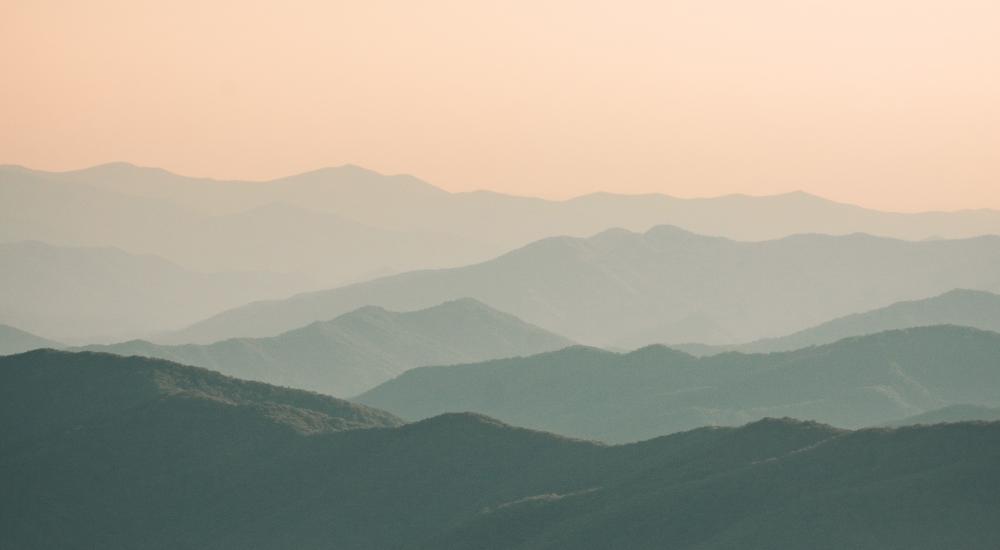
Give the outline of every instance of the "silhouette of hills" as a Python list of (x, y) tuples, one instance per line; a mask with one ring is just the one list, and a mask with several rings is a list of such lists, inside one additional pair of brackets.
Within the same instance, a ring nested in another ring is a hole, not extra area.
[(16, 354), (35, 349), (44, 348), (58, 348), (64, 346), (59, 343), (16, 328), (8, 325), (0, 324), (0, 355), (9, 355)]
[(931, 425), (935, 424), (977, 421), (1000, 422), (1000, 407), (990, 407), (978, 405), (956, 404), (883, 424), (887, 427), (898, 427), (916, 425)]
[(0, 357), (0, 545), (12, 548), (297, 548), (301, 549), (436, 548), (663, 548), (722, 550), (731, 548), (992, 549), (1000, 542), (1000, 516), (993, 489), (999, 481), (1000, 423), (978, 423), (849, 432), (810, 422), (766, 419), (738, 428), (704, 428), (630, 445), (608, 446), (518, 428), (475, 414), (449, 414), (403, 426), (390, 415), (315, 394), (240, 381), (203, 370), (151, 359), (48, 350)]
[(652, 342), (726, 344), (793, 332), (837, 317), (960, 288), (996, 290), (1000, 284), (1000, 237), (928, 242), (910, 242), (860, 235), (842, 236), (801, 235), (778, 240), (750, 243), (698, 235), (663, 225), (640, 235), (616, 228), (585, 239), (558, 237), (545, 239), (486, 262), (458, 268), (410, 272), (328, 290), (305, 293), (283, 300), (257, 303), (226, 311), (168, 336), (167, 342), (207, 342), (234, 336), (268, 336), (370, 304), (397, 310), (417, 309), (466, 295), (581, 343), (632, 349)]
[(368, 306), (327, 321), (318, 322), (274, 337), (232, 339), (205, 345), (163, 346), (144, 341), (135, 341), (103, 346), (89, 346), (81, 349), (128, 355), (149, 356), (212, 369), (229, 375), (343, 396), (352, 396), (371, 388), (411, 368), (431, 364), (464, 363), (532, 354), (564, 348), (572, 344), (569, 340), (526, 323), (471, 299), (459, 299), (422, 310), (402, 313), (392, 312), (378, 307)]
[[(459, 265), (488, 258), (504, 249), (490, 249), (458, 232), (434, 234), (370, 226), (345, 215), (315, 208), (321, 201), (295, 200), (296, 193), (256, 200), (255, 184), (229, 185), (175, 177), (163, 171), (114, 165), (76, 173), (51, 174), (7, 167), (0, 170), (0, 241), (37, 240), (61, 245), (117, 247), (133, 253), (157, 255), (196, 271), (264, 271), (279, 268), (330, 285), (351, 281), (372, 272), (387, 269), (400, 270)], [(174, 194), (195, 193), (192, 200), (173, 200)], [(197, 203), (225, 205), (217, 209), (196, 208)], [(230, 190), (213, 199), (220, 187)]]
[(67, 341), (115, 339), (183, 326), (216, 311), (266, 297), (284, 297), (310, 288), (310, 282), (298, 276), (264, 272), (232, 272), (204, 273), (187, 270), (158, 257), (132, 254), (113, 248), (55, 246), (39, 242), (0, 243), (0, 322)]
[[(113, 246), (136, 253), (156, 254), (191, 269), (204, 271), (285, 269), (335, 286), (384, 269), (399, 271), (457, 266), (482, 261), (537, 240), (557, 235), (586, 236), (616, 226), (639, 232), (667, 223), (698, 233), (752, 241), (774, 239), (801, 233), (849, 234), (859, 232), (903, 239), (961, 238), (1000, 233), (1000, 212), (985, 210), (907, 214), (881, 212), (833, 202), (801, 192), (761, 197), (735, 195), (705, 199), (682, 199), (661, 195), (619, 195), (602, 192), (560, 202), (488, 192), (449, 193), (411, 176), (381, 174), (352, 165), (322, 169), (270, 181), (224, 181), (180, 176), (161, 169), (114, 163), (76, 171), (53, 173), (0, 165), (0, 241), (36, 240), (78, 246)], [(267, 211), (278, 204), (286, 216)]]
[(887, 213), (834, 202), (801, 191), (761, 197), (736, 194), (712, 198), (683, 199), (660, 194), (625, 195), (602, 192), (559, 201), (509, 195), (488, 191), (449, 193), (410, 175), (385, 175), (354, 165), (329, 167), (267, 181), (224, 181), (175, 175), (163, 169), (114, 163), (61, 173), (20, 170), (28, 174), (148, 199), (164, 200), (191, 210), (221, 214), (232, 213), (277, 202), (336, 213), (367, 225), (408, 231), (449, 232), (460, 226), (465, 233), (479, 235), (487, 241), (501, 239), (506, 249), (555, 234), (588, 235), (616, 225), (643, 232), (656, 225), (673, 224), (694, 232), (745, 240), (768, 240), (801, 233), (849, 234), (859, 232), (906, 239), (955, 238), (1000, 233), (1000, 212), (981, 210), (911, 214)]
[(850, 428), (876, 425), (955, 404), (995, 406), (1000, 400), (1000, 334), (963, 327), (941, 326), (908, 329), (846, 339), (832, 344), (790, 352), (751, 355), (728, 353), (699, 358), (659, 345), (624, 354), (579, 347), (528, 357), (467, 365), (415, 368), (355, 399), (413, 421), (449, 411), (469, 411), (489, 415), (505, 422), (572, 436), (614, 442), (634, 441), (706, 425), (737, 425), (770, 416), (790, 416)]
[(740, 345), (712, 346), (701, 344), (672, 345), (676, 349), (697, 355), (705, 355), (733, 351), (748, 353), (765, 353), (779, 351), (787, 351), (834, 342), (840, 339), (891, 330), (934, 325), (949, 325), (966, 326), (1000, 333), (1000, 296), (991, 292), (956, 289), (935, 297), (919, 300), (900, 302), (876, 310), (850, 315), (786, 336), (761, 340)]

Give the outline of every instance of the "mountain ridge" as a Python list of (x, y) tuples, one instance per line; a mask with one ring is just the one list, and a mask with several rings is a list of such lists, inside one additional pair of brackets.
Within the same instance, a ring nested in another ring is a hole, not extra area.
[(42, 337), (6, 324), (0, 324), (0, 356), (22, 353), (33, 349), (46, 348), (57, 348), (64, 347), (62, 343)]
[[(743, 242), (699, 235), (673, 226), (659, 226), (641, 234), (619, 229), (607, 230), (585, 239), (564, 236), (545, 238), (482, 263), (455, 268), (412, 271), (352, 285), (300, 294), (281, 301), (263, 302), (220, 313), (169, 336), (174, 341), (200, 342), (232, 336), (262, 336), (315, 320), (318, 310), (328, 317), (369, 303), (396, 309), (414, 309), (461, 296), (469, 296), (576, 341), (594, 345), (632, 348), (654, 342), (678, 343), (687, 342), (726, 343), (791, 332), (844, 315), (962, 287), (1000, 290), (1000, 275), (992, 268), (1000, 262), (1000, 237), (990, 236), (948, 241), (913, 242), (877, 237), (804, 235), (763, 242)], [(839, 282), (844, 275), (860, 282), (847, 288)]]
[(129, 334), (147, 334), (182, 326), (210, 311), (241, 303), (254, 298), (286, 296), (313, 286), (309, 281), (294, 275), (264, 272), (200, 272), (186, 269), (156, 255), (132, 254), (116, 247), (83, 247), (54, 245), (37, 241), (0, 243), (0, 263), (5, 267), (0, 273), (0, 321), (30, 332), (49, 335), (60, 340), (101, 340)]
[(750, 355), (734, 352), (700, 358), (662, 346), (651, 346), (624, 354), (578, 347), (525, 358), (506, 359), (466, 365), (426, 367), (411, 370), (355, 398), (358, 402), (385, 409), (412, 421), (447, 411), (464, 410), (485, 414), (509, 423), (576, 437), (619, 443), (710, 425), (735, 425), (768, 416), (791, 416), (847, 428), (860, 428), (895, 420), (954, 404), (993, 405), (1000, 402), (1000, 373), (994, 358), (1000, 354), (1000, 334), (964, 327), (942, 326), (904, 329), (848, 338), (830, 344), (793, 351)]
[(315, 394), (240, 381), (200, 369), (159, 361), (100, 354), (38, 351), (0, 359), (0, 525), (0, 545), (8, 548), (205, 548), (394, 549), (543, 549), (660, 548), (666, 539), (680, 550), (757, 550), (774, 547), (860, 550), (956, 548), (986, 550), (1000, 542), (993, 486), (1000, 480), (995, 465), (1000, 452), (1000, 423), (973, 423), (852, 431), (790, 419), (767, 419), (733, 428), (702, 428), (627, 445), (603, 445), (520, 428), (480, 415), (456, 412), (405, 426), (386, 413), (359, 408), (364, 425), (325, 426), (321, 410), (341, 411), (342, 401)]
[(111, 171), (124, 172), (147, 172), (170, 176), (182, 180), (203, 182), (253, 184), (282, 183), (297, 179), (308, 179), (323, 175), (343, 173), (354, 173), (385, 178), (405, 179), (419, 185), (452, 195), (487, 193), (518, 199), (531, 199), (554, 203), (579, 201), (604, 196), (629, 198), (642, 197), (657, 197), (670, 200), (685, 201), (709, 201), (725, 199), (743, 200), (750, 199), (805, 199), (868, 211), (890, 214), (950, 214), (968, 212), (989, 212), (1000, 213), (999, 209), (983, 208), (964, 208), (948, 210), (896, 211), (871, 208), (847, 202), (839, 201), (802, 189), (765, 194), (731, 193), (707, 196), (683, 197), (662, 192), (621, 193), (606, 191), (588, 192), (560, 199), (552, 199), (529, 195), (522, 195), (487, 189), (452, 191), (433, 184), (417, 176), (407, 173), (385, 173), (350, 162), (338, 165), (323, 166), (286, 175), (260, 179), (221, 178), (208, 176), (191, 176), (161, 167), (138, 164), (126, 161), (110, 161), (86, 167), (57, 171), (42, 170), (16, 164), (0, 164), (0, 170), (15, 170), (23, 172), (61, 176), (73, 176)]
[(673, 347), (698, 355), (722, 353), (736, 351), (747, 353), (763, 353), (779, 351), (790, 351), (816, 345), (828, 344), (844, 338), (885, 331), (923, 326), (946, 325), (965, 326), (1000, 333), (1000, 295), (987, 291), (964, 289), (954, 289), (939, 295), (923, 299), (898, 302), (882, 308), (848, 315), (785, 336), (726, 346), (711, 346), (700, 344), (680, 344)]
[(462, 298), (419, 310), (399, 312), (368, 305), (325, 321), (317, 321), (272, 337), (229, 339), (203, 345), (160, 345), (147, 341), (132, 341), (111, 345), (82, 347), (76, 349), (156, 357), (217, 370), (230, 375), (343, 396), (353, 396), (411, 368), (429, 364), (447, 364), (525, 355), (566, 347), (573, 342), (469, 298)]

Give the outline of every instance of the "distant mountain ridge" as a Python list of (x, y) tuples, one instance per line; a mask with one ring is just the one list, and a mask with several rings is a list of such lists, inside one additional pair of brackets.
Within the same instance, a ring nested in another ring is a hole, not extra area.
[(58, 348), (64, 346), (61, 343), (35, 335), (8, 325), (0, 324), (0, 356), (16, 354), (35, 349), (44, 348)]
[(220, 272), (210, 273), (190, 271), (157, 256), (137, 255), (109, 247), (68, 247), (30, 241), (0, 244), (0, 321), (23, 330), (69, 341), (102, 341), (167, 330), (186, 325), (215, 311), (266, 297), (278, 298), (313, 288), (309, 281), (299, 276), (267, 272)]
[(425, 365), (463, 363), (532, 354), (559, 349), (572, 345), (571, 341), (500, 312), (472, 299), (459, 299), (421, 310), (399, 313), (369, 305), (329, 321), (318, 322), (269, 338), (227, 340), (205, 345), (161, 346), (143, 340), (103, 346), (88, 346), (80, 349), (128, 355), (149, 356), (212, 369), (233, 376), (348, 397), (369, 389), (411, 368)]
[(165, 342), (206, 342), (228, 337), (270, 335), (370, 304), (393, 309), (416, 309), (463, 296), (472, 297), (526, 321), (585, 344), (630, 349), (656, 342), (726, 344), (793, 332), (841, 316), (960, 288), (995, 290), (1000, 287), (1000, 236), (948, 241), (910, 242), (859, 235), (842, 236), (800, 235), (778, 240), (750, 243), (693, 234), (675, 227), (661, 226), (641, 234), (615, 228), (584, 239), (561, 237), (544, 239), (489, 261), (459, 268), (410, 272), (334, 289), (301, 294), (284, 300), (258, 303), (224, 312), (170, 335)]
[[(758, 197), (734, 195), (707, 199), (681, 199), (664, 195), (618, 195), (600, 192), (561, 202), (489, 192), (449, 193), (411, 176), (381, 174), (355, 166), (326, 168), (264, 182), (226, 181), (180, 176), (161, 169), (114, 163), (81, 170), (56, 173), (0, 165), (0, 240), (36, 240), (69, 245), (111, 245), (136, 253), (153, 253), (192, 269), (206, 271), (271, 269), (274, 265), (333, 284), (356, 280), (365, 274), (385, 269), (400, 271), (457, 266), (482, 261), (537, 240), (558, 235), (587, 236), (614, 226), (640, 232), (668, 223), (698, 233), (751, 241), (774, 239), (801, 233), (850, 234), (860, 232), (903, 239), (961, 238), (1000, 233), (1000, 213), (986, 210), (908, 214), (880, 212), (838, 203), (803, 193)], [(270, 205), (284, 205), (286, 216), (264, 215)]]
[(990, 407), (978, 405), (956, 404), (890, 422), (884, 423), (884, 427), (899, 427), (917, 425), (931, 425), (945, 423), (970, 422), (978, 421), (989, 422), (1000, 422), (1000, 407)]
[(1000, 513), (993, 488), (1000, 482), (1000, 422), (849, 432), (814, 423), (770, 418), (737, 428), (703, 428), (630, 445), (607, 446), (514, 427), (478, 414), (448, 414), (405, 426), (388, 414), (319, 395), (236, 380), (207, 371), (157, 360), (88, 353), (37, 351), (0, 359), (0, 531), (0, 547), (9, 548), (283, 549), (498, 549), (597, 550), (606, 548), (712, 550), (793, 548), (879, 550), (995, 549), (1000, 542)]
[[(1000, 212), (987, 209), (909, 214), (882, 212), (833, 201), (800, 191), (767, 196), (734, 194), (708, 198), (685, 199), (654, 193), (636, 195), (596, 192), (561, 201), (510, 195), (492, 191), (448, 192), (411, 175), (386, 175), (354, 165), (328, 167), (266, 181), (219, 180), (181, 176), (159, 168), (144, 167), (118, 162), (72, 171), (55, 173), (0, 166), (0, 171), (13, 169), (54, 180), (88, 185), (102, 189), (148, 199), (166, 200), (185, 208), (217, 213), (232, 213), (277, 202), (342, 214), (361, 223), (400, 230), (441, 232), (457, 223), (474, 233), (485, 230), (473, 222), (517, 219), (519, 223), (507, 229), (521, 233), (516, 240), (504, 244), (508, 248), (554, 234), (539, 227), (546, 219), (556, 234), (585, 235), (618, 225), (637, 232), (662, 224), (677, 225), (694, 232), (746, 240), (767, 240), (800, 233), (846, 234), (859, 232), (906, 239), (957, 238), (1000, 233)], [(489, 234), (502, 239), (502, 234), (492, 229)]]
[[(175, 176), (153, 169), (97, 170), (93, 173), (47, 173), (0, 167), (0, 241), (34, 240), (69, 246), (111, 246), (137, 254), (154, 254), (195, 271), (260, 271), (280, 268), (333, 286), (385, 268), (397, 270), (458, 265), (488, 258), (505, 249), (487, 246), (456, 232), (403, 231), (369, 225), (344, 214), (314, 208), (321, 202), (308, 198), (297, 201), (295, 193), (256, 200), (253, 184), (238, 184), (216, 197), (217, 184)], [(182, 194), (195, 190), (193, 200), (175, 200), (161, 193), (143, 194), (142, 189), (164, 189), (168, 196), (177, 188)], [(199, 203), (225, 206), (208, 212), (194, 206)], [(408, 197), (400, 197), (400, 205), (412, 202)]]
[(938, 325), (949, 325), (964, 326), (1000, 333), (1000, 295), (990, 292), (961, 289), (956, 289), (935, 297), (919, 300), (900, 302), (876, 310), (849, 315), (787, 336), (756, 341), (745, 344), (717, 346), (698, 344), (671, 345), (676, 349), (697, 355), (706, 355), (734, 351), (746, 353), (764, 353), (793, 350), (830, 343), (846, 338), (891, 330)]
[(728, 353), (699, 358), (662, 346), (650, 346), (624, 355), (581, 346), (525, 358), (446, 367), (425, 367), (412, 370), (356, 398), (358, 402), (393, 412), (410, 421), (450, 411), (468, 411), (492, 416), (506, 422), (570, 436), (614, 442), (634, 441), (705, 425), (738, 425), (768, 416), (789, 416), (849, 428), (876, 425), (955, 404), (995, 406), (1000, 402), (1000, 334), (963, 327), (939, 326), (892, 331), (846, 339), (832, 344), (790, 352), (751, 355)]
[(346, 429), (397, 426), (403, 423), (391, 414), (323, 395), (234, 379), (209, 370), (153, 359), (84, 352), (75, 353), (53, 350), (37, 350), (0, 359), (0, 376), (5, 380), (0, 386), (0, 410), (4, 419), (18, 418), (19, 422), (3, 422), (0, 437), (6, 444), (3, 456), (22, 447), (89, 422), (103, 422), (110, 414), (145, 411), (169, 420), (172, 415), (184, 415), (184, 409), (205, 407), (235, 412), (300, 433), (330, 433)]

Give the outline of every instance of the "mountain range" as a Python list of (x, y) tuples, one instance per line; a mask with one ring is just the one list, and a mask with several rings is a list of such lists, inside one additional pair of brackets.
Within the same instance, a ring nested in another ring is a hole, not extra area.
[(405, 426), (390, 414), (315, 394), (236, 380), (204, 370), (152, 359), (44, 350), (0, 358), (0, 544), (4, 548), (177, 548), (420, 549), (444, 548), (539, 549), (670, 548), (693, 550), (796, 548), (877, 550), (992, 549), (1000, 545), (1000, 511), (993, 488), (1000, 482), (1000, 423), (973, 423), (850, 432), (810, 422), (766, 419), (738, 428), (704, 428), (629, 445), (608, 446), (517, 428), (474, 414), (448, 414)]
[(30, 332), (65, 341), (96, 341), (120, 339), (132, 335), (143, 335), (183, 326), (220, 310), (267, 297), (284, 297), (312, 287), (302, 276), (264, 272), (230, 272), (208, 273), (190, 271), (158, 257), (131, 254), (115, 248), (56, 246), (39, 242), (0, 243), (0, 322)]
[(699, 344), (675, 344), (670, 347), (696, 355), (707, 355), (733, 351), (748, 353), (764, 353), (793, 350), (830, 343), (850, 337), (892, 330), (924, 326), (941, 325), (966, 326), (994, 332), (1000, 332), (1000, 296), (991, 292), (956, 289), (935, 297), (918, 300), (900, 302), (871, 311), (849, 315), (786, 336), (761, 340), (745, 344), (714, 346)]
[(358, 397), (355, 401), (395, 413), (404, 419), (417, 420), (448, 412), (468, 411), (485, 414), (516, 425), (577, 437), (614, 442), (628, 442), (707, 425), (737, 425), (770, 416), (786, 416), (823, 422), (845, 428), (872, 426), (955, 404), (1000, 405), (1000, 334), (964, 327), (941, 326), (908, 329), (846, 339), (832, 344), (790, 352), (752, 355), (729, 353), (699, 358), (659, 345), (621, 354), (582, 346), (528, 357), (456, 366), (416, 368)]
[(620, 195), (601, 193), (560, 201), (482, 192), (450, 193), (409, 175), (387, 176), (355, 166), (327, 168), (269, 181), (226, 181), (180, 176), (161, 169), (115, 163), (69, 172), (44, 172), (11, 165), (0, 167), (0, 241), (38, 240), (64, 245), (113, 246), (135, 253), (158, 255), (196, 271), (269, 270), (276, 265), (332, 286), (365, 278), (374, 273), (457, 266), (482, 261), (543, 238), (558, 235), (587, 236), (613, 226), (643, 232), (657, 225), (672, 224), (699, 233), (752, 241), (774, 239), (801, 233), (849, 234), (859, 232), (904, 239), (957, 238), (1000, 233), (1000, 212), (981, 210), (911, 214), (882, 212), (836, 203), (803, 193), (756, 197), (738, 195), (704, 199), (684, 199), (660, 195)]
[(12, 326), (0, 324), (0, 355), (12, 355), (35, 349), (44, 348), (59, 348), (64, 346), (61, 343), (24, 331)]
[(961, 288), (994, 291), (1000, 287), (1000, 237), (913, 242), (858, 235), (843, 236), (803, 235), (765, 242), (742, 242), (693, 234), (674, 227), (661, 226), (639, 234), (616, 228), (585, 239), (566, 237), (548, 238), (480, 264), (457, 268), (409, 272), (327, 290), (304, 293), (283, 300), (263, 301), (227, 311), (161, 338), (164, 343), (209, 342), (237, 336), (269, 336), (371, 304), (398, 310), (418, 309), (461, 297), (472, 297), (533, 324), (587, 345), (632, 349), (651, 343), (684, 343), (729, 344), (791, 333), (838, 317)]
[(882, 212), (838, 203), (800, 192), (758, 197), (742, 195), (687, 199), (658, 194), (632, 195), (596, 193), (567, 200), (550, 200), (484, 191), (451, 193), (410, 175), (385, 175), (354, 165), (324, 168), (267, 181), (241, 181), (186, 177), (157, 168), (142, 167), (123, 163), (113, 163), (60, 173), (27, 170), (10, 165), (0, 169), (149, 200), (163, 201), (188, 210), (218, 215), (232, 214), (276, 203), (337, 214), (365, 225), (408, 232), (449, 233), (457, 229), (508, 249), (555, 234), (587, 235), (615, 225), (642, 232), (656, 225), (673, 224), (695, 232), (744, 240), (768, 240), (801, 233), (846, 234), (860, 232), (905, 239), (954, 238), (1000, 233), (1000, 212), (981, 210), (909, 214)]
[(956, 404), (886, 423), (882, 426), (891, 427), (896, 427), (916, 425), (929, 425), (975, 421), (1000, 422), (1000, 407), (990, 407), (978, 405)]
[(144, 341), (134, 341), (111, 345), (86, 347), (82, 350), (155, 357), (212, 369), (233, 376), (342, 396), (354, 396), (417, 366), (463, 363), (534, 354), (565, 348), (573, 343), (569, 340), (526, 323), (471, 299), (460, 299), (422, 310), (398, 313), (370, 305), (328, 321), (318, 322), (274, 337), (230, 339), (206, 345), (159, 345)]
[[(126, 168), (123, 176), (113, 167), (78, 173), (43, 173), (12, 167), (0, 167), (0, 241), (38, 240), (55, 244), (82, 246), (113, 246), (133, 253), (158, 255), (194, 271), (267, 271), (279, 266), (283, 270), (330, 286), (389, 271), (460, 264), (492, 257), (491, 252), (457, 234), (436, 235), (372, 227), (336, 213), (298, 206), (279, 200), (246, 203), (246, 208), (212, 212), (135, 192), (161, 183), (169, 189), (183, 189), (185, 180), (168, 174), (158, 179), (159, 170)], [(226, 204), (241, 204), (241, 196), (254, 194), (249, 183), (226, 195)], [(338, 178), (334, 177), (331, 186), (336, 187)]]

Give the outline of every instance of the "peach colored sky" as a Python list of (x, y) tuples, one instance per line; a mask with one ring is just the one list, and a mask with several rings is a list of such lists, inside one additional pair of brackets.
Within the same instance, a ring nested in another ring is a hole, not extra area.
[(766, 194), (801, 189), (844, 201), (893, 210), (1000, 207), (1000, 3), (995, 0), (873, 0), (495, 1), (284, 1), (0, 0), (0, 162), (61, 170), (118, 160), (164, 167), (186, 175), (262, 179), (350, 162), (388, 173), (412, 173), (449, 190), (485, 189), (562, 198), (596, 190), (702, 196), (734, 193)]

